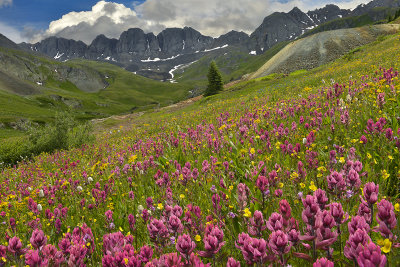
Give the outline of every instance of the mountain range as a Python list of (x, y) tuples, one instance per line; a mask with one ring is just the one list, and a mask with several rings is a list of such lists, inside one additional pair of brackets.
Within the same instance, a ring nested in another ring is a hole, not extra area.
[[(81, 41), (72, 40), (56, 37), (51, 37), (34, 44), (23, 43), (19, 45), (22, 49), (40, 52), (59, 61), (65, 61), (76, 58), (110, 62), (138, 74), (152, 78), (162, 80), (172, 79), (175, 71), (179, 68), (196, 61), (214, 51), (229, 53), (232, 47), (253, 55), (261, 54), (276, 44), (285, 41), (292, 41), (307, 33), (322, 27), (324, 31), (334, 29), (352, 27), (351, 23), (342, 23), (349, 18), (366, 17), (363, 21), (370, 23), (385, 19), (394, 9), (400, 7), (400, 0), (375, 0), (365, 5), (363, 3), (353, 10), (341, 9), (335, 5), (327, 5), (323, 8), (317, 9), (306, 13), (295, 7), (289, 13), (275, 12), (265, 18), (262, 23), (254, 32), (249, 35), (243, 32), (232, 31), (217, 38), (203, 35), (191, 27), (177, 28), (168, 28), (156, 35), (152, 33), (145, 33), (142, 29), (136, 28), (129, 29), (121, 34), (119, 39), (110, 39), (103, 35), (97, 36), (89, 46)], [(323, 26), (329, 23), (328, 28)]]

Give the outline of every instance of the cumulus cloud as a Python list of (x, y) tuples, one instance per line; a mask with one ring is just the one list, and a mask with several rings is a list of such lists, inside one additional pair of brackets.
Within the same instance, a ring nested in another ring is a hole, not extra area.
[(0, 0), (0, 7), (7, 6), (11, 5), (12, 4), (12, 0)]
[(296, 6), (305, 11), (311, 10), (322, 7), (330, 3), (336, 4), (342, 8), (353, 8), (362, 3), (368, 2), (368, 0), (290, 0), (286, 1), (278, 0), (189, 0), (147, 0), (142, 3), (134, 1), (131, 7), (127, 7), (122, 4), (111, 2), (101, 1), (94, 5), (90, 11), (70, 12), (58, 20), (51, 22), (48, 29), (43, 33), (35, 34), (32, 40), (37, 41), (52, 35), (84, 41), (89, 44), (99, 33), (111, 38), (118, 38), (121, 33), (127, 29), (137, 27), (142, 29), (146, 32), (152, 32), (156, 34), (167, 27), (178, 27), (191, 26), (205, 35), (218, 36), (232, 30), (242, 31), (250, 33), (258, 27), (266, 16), (276, 11), (287, 12)]

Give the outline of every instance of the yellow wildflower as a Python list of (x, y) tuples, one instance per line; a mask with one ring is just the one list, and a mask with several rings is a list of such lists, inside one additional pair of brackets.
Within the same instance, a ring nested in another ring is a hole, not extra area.
[(305, 188), (305, 184), (304, 183), (300, 183), (300, 187), (303, 188)]
[(251, 217), (252, 214), (250, 210), (249, 212), (249, 210), (247, 207), (244, 211), (244, 216), (248, 218)]
[(343, 164), (345, 161), (344, 157), (340, 157), (340, 158), (339, 162)]
[(253, 148), (251, 148), (250, 151), (251, 154), (255, 154), (255, 149)]
[(385, 239), (384, 242), (383, 247), (381, 247), (382, 252), (387, 253), (389, 253), (391, 250), (392, 243), (389, 239)]
[(388, 174), (386, 170), (383, 170), (382, 173), (382, 177), (385, 181), (390, 175), (389, 172)]
[(158, 203), (157, 208), (159, 210), (163, 210), (163, 204), (162, 203)]
[(132, 155), (129, 160), (130, 163), (134, 163), (137, 158), (137, 155)]
[(201, 236), (200, 235), (196, 235), (195, 237), (195, 241), (200, 242), (201, 240)]
[(309, 187), (310, 190), (315, 191), (317, 190), (317, 188), (312, 180)]
[(398, 203), (397, 202), (394, 206), (395, 210), (398, 212), (400, 212), (400, 204)]
[(180, 198), (183, 199), (185, 198), (185, 195), (184, 194), (180, 194)]

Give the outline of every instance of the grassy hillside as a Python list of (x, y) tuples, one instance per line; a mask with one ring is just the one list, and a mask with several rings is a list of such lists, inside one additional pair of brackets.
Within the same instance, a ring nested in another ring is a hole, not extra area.
[(150, 262), (152, 266), (176, 265), (213, 266), (244, 266), (312, 266), (333, 265), (338, 266), (367, 265), (374, 261), (374, 266), (400, 266), (399, 232), (400, 208), (399, 190), (400, 132), (399, 34), (395, 34), (363, 47), (351, 55), (307, 72), (299, 71), (285, 77), (249, 81), (230, 88), (218, 95), (203, 99), (188, 107), (171, 113), (161, 112), (149, 113), (137, 119), (130, 128), (101, 134), (96, 143), (72, 150), (40, 155), (33, 161), (2, 170), (1, 206), (5, 223), (1, 225), (0, 243), (4, 244), (2, 261), (10, 265), (30, 265), (57, 260), (60, 264), (96, 266), (114, 264), (136, 266)]
[(176, 80), (179, 82), (189, 82), (204, 87), (207, 83), (207, 76), (208, 68), (212, 60), (215, 61), (222, 74), (224, 82), (226, 83), (230, 81), (239, 79), (244, 75), (255, 71), (260, 68), (263, 64), (281, 50), (289, 42), (283, 42), (274, 46), (264, 53), (256, 56), (245, 53), (238, 50), (230, 50), (227, 55), (208, 56), (204, 57), (195, 63), (186, 68), (181, 72), (176, 72)]
[(0, 48), (1, 59), (0, 66), (0, 137), (4, 131), (9, 134), (11, 128), (20, 128), (21, 121), (27, 120), (39, 123), (44, 123), (53, 119), (55, 111), (70, 111), (75, 116), (83, 120), (146, 109), (153, 107), (168, 105), (185, 98), (191, 87), (187, 85), (164, 83), (148, 79), (131, 73), (111, 64), (80, 60), (75, 60), (62, 63), (43, 57), (30, 54), (22, 51)]

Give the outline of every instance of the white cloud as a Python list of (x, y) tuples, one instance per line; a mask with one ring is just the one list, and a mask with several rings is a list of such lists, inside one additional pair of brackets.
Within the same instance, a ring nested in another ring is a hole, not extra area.
[(255, 30), (266, 16), (276, 11), (289, 12), (295, 5), (305, 12), (313, 9), (322, 7), (330, 3), (336, 4), (343, 8), (353, 8), (362, 3), (368, 2), (368, 0), (293, 0), (283, 3), (278, 0), (230, 0), (227, 4), (227, 0), (147, 0), (141, 4), (134, 2), (131, 8), (112, 2), (101, 1), (94, 5), (90, 11), (76, 12), (70, 12), (58, 20), (51, 22), (44, 34), (36, 34), (32, 41), (36, 41), (52, 35), (84, 41), (89, 44), (99, 33), (111, 38), (118, 38), (121, 33), (127, 29), (137, 27), (142, 29), (146, 32), (152, 32), (156, 34), (165, 28), (191, 26), (205, 35), (218, 36), (232, 30), (244, 31), (249, 33)]
[(11, 5), (12, 4), (12, 0), (0, 0), (0, 7), (7, 6)]
[(16, 43), (20, 43), (24, 41), (27, 41), (27, 39), (22, 36), (20, 31), (17, 29), (4, 23), (0, 22), (0, 33), (4, 35), (9, 39)]

